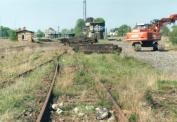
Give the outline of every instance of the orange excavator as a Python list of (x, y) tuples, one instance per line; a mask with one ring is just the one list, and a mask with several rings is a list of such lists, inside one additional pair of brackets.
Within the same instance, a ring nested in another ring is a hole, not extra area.
[(160, 50), (164, 50), (164, 46), (162, 45), (157, 42), (161, 40), (161, 36), (160, 31), (163, 26), (167, 24), (175, 23), (175, 22), (177, 19), (177, 14), (174, 14), (172, 15), (168, 18), (164, 18), (160, 19), (161, 20), (156, 19), (152, 21), (151, 20), (151, 24), (137, 24), (136, 26), (131, 32), (127, 33), (126, 37), (128, 41), (132, 41), (133, 42), (132, 45), (134, 47), (135, 51), (140, 51), (142, 47), (153, 47), (154, 52), (155, 51)]

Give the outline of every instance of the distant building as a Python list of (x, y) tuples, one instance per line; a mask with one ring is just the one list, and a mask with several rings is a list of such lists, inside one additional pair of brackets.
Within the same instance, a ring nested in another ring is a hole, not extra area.
[(52, 39), (61, 37), (61, 34), (53, 29), (51, 28), (50, 28), (46, 30), (45, 33), (45, 38), (47, 38)]
[(75, 33), (68, 33), (64, 34), (64, 37), (69, 38), (75, 37)]
[(20, 27), (17, 33), (18, 39), (18, 41), (28, 41), (32, 42), (33, 40), (33, 38), (34, 32), (27, 30), (26, 30), (25, 26), (22, 31)]
[(96, 37), (98, 39), (104, 39), (105, 26), (105, 22), (99, 23), (100, 22), (95, 22), (94, 18), (88, 18), (86, 21), (86, 25), (88, 32), (88, 36), (91, 37)]
[(109, 34), (109, 36), (117, 36), (118, 34), (118, 28), (114, 28), (114, 30), (113, 28)]

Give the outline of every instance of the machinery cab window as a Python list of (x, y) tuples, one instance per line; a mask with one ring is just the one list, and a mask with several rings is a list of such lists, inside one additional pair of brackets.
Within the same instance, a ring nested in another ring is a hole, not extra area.
[(150, 29), (150, 26), (152, 25), (148, 24), (137, 24), (135, 28), (138, 29)]

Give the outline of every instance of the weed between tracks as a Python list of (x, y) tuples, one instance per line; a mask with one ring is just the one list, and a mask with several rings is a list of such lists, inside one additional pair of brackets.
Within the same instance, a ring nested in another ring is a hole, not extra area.
[[(57, 114), (53, 114), (51, 117), (52, 120), (59, 121), (59, 119), (64, 119), (66, 121), (86, 121), (93, 122), (91, 121), (97, 122), (95, 114), (95, 108), (100, 106), (101, 107), (111, 108), (111, 106), (109, 102), (108, 102), (103, 98), (101, 99), (97, 94), (95, 89), (95, 85), (96, 85), (91, 75), (88, 70), (87, 65), (83, 63), (80, 63), (77, 59), (77, 55), (74, 54), (73, 56), (68, 54), (64, 56), (63, 56), (60, 61), (61, 71), (60, 76), (59, 76), (55, 87), (54, 94), (55, 98), (54, 103), (59, 103), (63, 102), (64, 106), (59, 108), (65, 112), (63, 114), (59, 116), (59, 118)], [(76, 113), (72, 111), (76, 108), (80, 109), (79, 110), (79, 113), (83, 113), (85, 114), (83, 118), (82, 117), (78, 117), (77, 113)]]
[[(42, 79), (46, 77), (53, 68), (54, 70), (54, 65), (55, 64), (51, 63), (27, 75), (26, 77), (18, 79), (19, 80), (15, 82), (15, 84), (8, 87), (0, 90), (0, 117), (0, 121), (12, 121), (16, 120), (21, 121), (32, 121), (36, 119), (35, 112), (40, 110), (41, 106), (40, 102), (41, 101), (41, 103), (43, 101), (40, 99), (45, 99), (45, 94), (40, 94), (40, 92), (47, 93), (48, 89), (48, 87), (47, 82), (43, 82), (43, 80)], [(24, 114), (26, 113), (24, 112), (29, 113), (25, 116)], [(40, 100), (39, 102), (35, 100)]]
[(30, 69), (34, 68), (43, 63), (51, 59), (58, 54), (55, 53), (55, 51), (50, 51), (46, 52), (44, 51), (40, 51), (38, 52), (32, 52), (34, 53), (29, 52), (27, 53), (14, 55), (7, 57), (4, 59), (0, 61), (0, 83), (1, 81), (5, 81), (7, 80), (11, 77), (14, 77)]
[[(72, 55), (64, 57), (63, 58), (62, 66), (76, 66), (85, 67), (76, 71), (72, 79), (76, 77), (75, 83), (83, 84), (84, 83), (95, 85), (98, 87), (97, 84), (92, 84), (91, 80), (88, 78), (92, 77), (86, 69), (89, 68), (96, 76), (95, 78), (99, 79), (103, 83), (104, 83), (111, 92), (113, 96), (117, 101), (117, 102), (121, 107), (123, 111), (129, 119), (131, 121), (165, 121), (163, 120), (173, 121), (177, 120), (176, 115), (176, 108), (173, 109), (172, 106), (174, 107), (176, 105), (175, 101), (176, 89), (175, 84), (176, 86), (175, 76), (171, 76), (164, 73), (156, 70), (150, 66), (144, 63), (140, 62), (133, 58), (129, 57), (120, 58), (119, 56), (115, 55), (101, 55), (95, 54), (89, 55), (79, 54), (75, 54), (75, 57), (77, 57), (81, 60), (75, 60)], [(58, 82), (57, 88), (58, 88), (55, 92), (56, 94), (60, 93), (60, 96), (66, 95), (68, 93), (75, 95), (77, 95), (77, 90), (80, 91), (85, 92), (85, 90), (74, 86), (72, 80), (69, 82), (67, 82), (66, 88), (61, 87), (59, 86), (64, 86)], [(163, 94), (164, 96), (164, 100), (160, 105), (157, 101), (160, 99), (159, 97)], [(174, 88), (171, 91), (165, 90), (170, 88)], [(70, 77), (70, 73), (67, 73), (67, 77)], [(101, 104), (105, 106), (103, 99)], [(171, 92), (174, 94), (172, 98), (170, 91)], [(165, 109), (165, 106), (169, 106), (168, 109)], [(94, 81), (94, 77), (90, 78)]]
[[(21, 122), (28, 121), (35, 121), (39, 111), (40, 110), (42, 106), (48, 91), (50, 84), (53, 75), (51, 71), (56, 68), (55, 67), (54, 62), (47, 64), (29, 73), (23, 77), (17, 78), (11, 82), (14, 82), (11, 84), (7, 84), (6, 87), (2, 87), (0, 90), (0, 122), (17, 121)], [(19, 74), (29, 70), (38, 66), (49, 60), (56, 58), (56, 56), (60, 55), (63, 51), (52, 49), (54, 50), (48, 51), (40, 51), (40, 48), (39, 51), (35, 51), (31, 52), (32, 51), (21, 52), (7, 56), (0, 60), (0, 82), (8, 79), (18, 75)], [(53, 47), (48, 46), (51, 48)]]

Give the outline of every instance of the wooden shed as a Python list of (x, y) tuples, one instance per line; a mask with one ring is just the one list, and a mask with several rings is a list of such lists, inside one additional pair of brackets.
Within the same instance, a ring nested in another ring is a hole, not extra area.
[(23, 30), (19, 29), (18, 33), (17, 31), (18, 41), (28, 41), (32, 42), (33, 40), (33, 38), (34, 32), (27, 30), (25, 29), (27, 28), (23, 28)]

